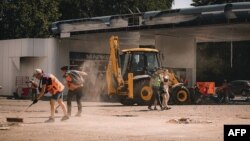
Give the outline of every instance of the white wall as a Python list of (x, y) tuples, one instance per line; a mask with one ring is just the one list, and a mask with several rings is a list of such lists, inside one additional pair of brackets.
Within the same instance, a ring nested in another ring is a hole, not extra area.
[(120, 43), (120, 47), (121, 49), (139, 47), (139, 40), (140, 36), (138, 32), (127, 32), (123, 33), (108, 33), (88, 34), (84, 35), (74, 36), (70, 38), (62, 38), (58, 40), (59, 52), (59, 61), (60, 66), (69, 65), (69, 52), (81, 52), (94, 53), (109, 54), (109, 39), (111, 35), (114, 35), (119, 37)]
[(40, 68), (44, 69), (44, 71), (49, 73), (53, 73), (59, 76), (59, 71), (57, 63), (58, 61), (58, 57), (57, 53), (58, 48), (56, 39), (50, 38), (44, 39), (24, 39), (2, 40), (0, 42), (0, 85), (3, 87), (0, 91), (0, 95), (4, 95), (9, 96), (13, 94), (16, 90), (16, 76), (27, 76), (31, 77), (35, 68)]
[(177, 37), (166, 36), (158, 35), (155, 40), (156, 48), (159, 49), (163, 57), (162, 58), (162, 65), (167, 67), (174, 68), (187, 68), (188, 78), (191, 86), (196, 80), (196, 44), (195, 39), (191, 38), (187, 38)]

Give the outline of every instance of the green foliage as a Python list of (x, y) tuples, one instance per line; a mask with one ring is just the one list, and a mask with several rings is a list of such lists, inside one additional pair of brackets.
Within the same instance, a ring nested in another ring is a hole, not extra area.
[(208, 5), (219, 4), (226, 3), (241, 2), (249, 2), (250, 0), (193, 0), (193, 3), (190, 5), (195, 6), (201, 6)]
[(60, 4), (60, 10), (62, 14), (61, 20), (63, 20), (75, 18), (84, 18), (98, 16), (114, 15), (121, 14), (126, 14), (130, 13), (129, 9), (130, 10), (134, 13), (138, 13), (137, 8), (142, 12), (153, 10), (163, 10), (171, 8), (173, 1), (174, 0), (122, 0), (62, 0)]
[(44, 37), (48, 37), (49, 35), (49, 25), (57, 19), (60, 15), (59, 11), (58, 10), (58, 2), (59, 0), (27, 0), (4, 0), (0, 5), (1, 16), (0, 25), (0, 30), (1, 34), (0, 35), (0, 39), (19, 38), (23, 38)]
[(113, 0), (0, 0), (0, 39), (23, 38), (27, 38), (46, 37), (50, 36), (49, 29), (50, 23), (60, 20), (65, 20), (91, 17), (122, 14), (126, 14), (130, 13), (129, 9), (135, 13), (138, 13), (137, 8), (142, 12), (153, 10), (163, 10), (171, 8), (173, 0)]

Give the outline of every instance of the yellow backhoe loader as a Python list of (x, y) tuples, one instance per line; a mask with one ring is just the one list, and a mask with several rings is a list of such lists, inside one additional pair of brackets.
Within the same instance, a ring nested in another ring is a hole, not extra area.
[[(124, 105), (135, 105), (133, 104), (143, 105), (148, 104), (152, 96), (152, 89), (149, 85), (150, 78), (153, 73), (155, 69), (161, 67), (161, 64), (159, 56), (159, 52), (157, 49), (149, 48), (137, 48), (125, 49), (120, 52), (119, 47), (119, 40), (118, 36), (111, 36), (109, 40), (110, 48), (110, 55), (106, 73), (106, 77), (108, 90), (108, 95), (113, 96), (111, 95), (116, 95), (121, 103)], [(173, 73), (169, 71), (169, 75), (171, 83), (171, 87), (170, 94), (172, 99), (175, 104), (185, 104), (189, 103), (190, 99), (190, 95), (188, 90), (183, 84), (178, 81)]]

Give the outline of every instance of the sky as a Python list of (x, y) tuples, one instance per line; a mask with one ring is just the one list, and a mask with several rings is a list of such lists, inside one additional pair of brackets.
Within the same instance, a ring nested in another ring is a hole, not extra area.
[(184, 8), (193, 7), (189, 5), (192, 3), (192, 0), (174, 0), (174, 4), (172, 5), (172, 9)]

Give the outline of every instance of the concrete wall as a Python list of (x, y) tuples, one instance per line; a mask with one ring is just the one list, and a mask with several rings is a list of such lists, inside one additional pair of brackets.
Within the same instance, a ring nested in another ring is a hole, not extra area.
[(0, 42), (0, 85), (4, 87), (0, 91), (0, 95), (4, 95), (8, 96), (13, 94), (16, 90), (16, 76), (29, 76), (30, 79), (35, 68), (42, 68), (45, 72), (52, 73), (56, 74), (58, 77), (60, 72), (58, 68), (60, 64), (57, 64), (59, 58), (57, 42), (56, 39), (50, 38), (45, 39), (24, 39), (2, 40)]
[(60, 57), (59, 62), (60, 66), (67, 65), (69, 65), (69, 52), (81, 52), (94, 53), (109, 54), (109, 39), (111, 35), (119, 36), (120, 43), (120, 47), (121, 49), (139, 47), (139, 39), (140, 37), (138, 32), (127, 32), (123, 33), (106, 33), (90, 34), (84, 35), (74, 36), (70, 38), (62, 38), (58, 40), (59, 51)]
[(138, 32), (125, 32), (121, 33), (105, 33), (82, 35), (74, 36), (70, 38), (54, 39), (55, 38), (39, 39), (26, 39), (4, 40), (0, 41), (0, 84), (4, 88), (0, 90), (0, 95), (12, 95), (16, 90), (16, 76), (27, 76), (31, 77), (35, 68), (42, 68), (47, 73), (54, 73), (61, 81), (60, 71), (60, 67), (64, 65), (69, 65), (69, 52), (75, 52), (100, 53), (107, 54), (109, 53), (109, 38), (111, 35), (115, 35), (119, 36), (121, 49), (139, 47), (139, 45), (154, 45), (161, 51), (163, 66), (174, 68), (185, 68), (188, 75), (188, 80), (191, 80), (191, 83), (195, 82), (196, 74), (196, 52), (195, 54), (196, 45), (195, 40), (191, 38), (185, 38), (173, 37), (158, 35), (142, 35)]
[(195, 39), (191, 38), (172, 37), (168, 36), (160, 35), (155, 35), (150, 32), (123, 32), (117, 33), (104, 33), (92, 34), (73, 36), (69, 38), (65, 38), (59, 39), (58, 43), (60, 52), (60, 64), (61, 66), (65, 65), (69, 65), (69, 52), (81, 52), (94, 53), (98, 53), (109, 54), (109, 38), (111, 35), (115, 35), (119, 36), (120, 42), (120, 49), (139, 47), (139, 45), (155, 45), (155, 47), (161, 51), (162, 56), (162, 60), (163, 66), (174, 68), (182, 68), (186, 70), (187, 78), (189, 81), (190, 87), (196, 80), (196, 44)]
[(196, 80), (196, 44), (195, 39), (191, 38), (187, 38), (175, 37), (167, 36), (157, 35), (155, 41), (156, 48), (160, 50), (161, 54), (162, 61), (162, 65), (166, 67), (175, 68), (186, 68), (187, 78), (189, 81), (189, 85), (193, 85)]

